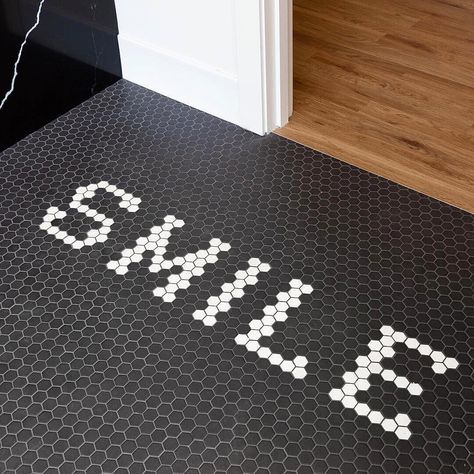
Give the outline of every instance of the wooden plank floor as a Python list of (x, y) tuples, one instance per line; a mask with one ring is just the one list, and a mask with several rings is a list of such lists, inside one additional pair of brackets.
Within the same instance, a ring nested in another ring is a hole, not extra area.
[(294, 0), (294, 114), (288, 125), (276, 132), (281, 135), (456, 206), (474, 213), (474, 0), (310, 0)]

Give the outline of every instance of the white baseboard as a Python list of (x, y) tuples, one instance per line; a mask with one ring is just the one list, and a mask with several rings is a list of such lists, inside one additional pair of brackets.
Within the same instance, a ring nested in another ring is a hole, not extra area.
[(121, 57), (123, 78), (183, 103), (218, 117), (222, 119), (239, 125), (239, 90), (237, 78), (193, 60), (133, 39), (119, 34), (119, 44)]

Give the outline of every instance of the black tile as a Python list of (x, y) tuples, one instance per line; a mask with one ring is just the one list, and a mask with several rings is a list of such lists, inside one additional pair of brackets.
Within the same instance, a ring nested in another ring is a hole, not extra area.
[[(473, 305), (472, 266), (473, 216), (276, 136), (260, 137), (122, 80), (1, 154), (0, 327), (0, 471), (35, 472), (273, 472), (470, 472), (473, 468), (472, 315)], [(80, 201), (115, 221), (103, 227), (103, 218), (85, 217), (70, 205), (78, 187), (99, 184)], [(57, 239), (42, 221), (52, 206), (68, 213), (51, 220), (69, 240)], [(130, 213), (120, 196), (103, 191), (112, 185), (140, 199)], [(72, 247), (92, 229), (108, 237), (81, 248)], [(181, 257), (194, 253), (207, 261), (185, 266), (186, 272), (204, 268), (188, 280)], [(169, 283), (184, 286), (164, 300), (156, 289)], [(297, 365), (274, 360), (268, 351), (253, 351), (256, 342)], [(251, 324), (253, 331), (249, 346), (237, 344)], [(164, 267), (156, 274), (148, 269), (160, 270), (159, 249), (164, 249)], [(132, 257), (121, 265), (125, 273), (109, 262)], [(337, 395), (347, 381), (344, 401)], [(154, 225), (164, 233), (149, 234)], [(373, 418), (363, 415), (365, 403)], [(359, 413), (351, 408), (353, 395)], [(289, 310), (287, 292), (293, 297)]]

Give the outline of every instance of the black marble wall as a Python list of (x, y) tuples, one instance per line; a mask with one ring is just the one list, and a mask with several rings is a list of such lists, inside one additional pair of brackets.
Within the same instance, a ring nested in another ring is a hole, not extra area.
[[(114, 0), (44, 0), (38, 25), (29, 36), (22, 52), (13, 91), (6, 100), (0, 110), (0, 151), (10, 146), (27, 135), (118, 80), (121, 76), (120, 58), (117, 37), (118, 31)], [(11, 86), (15, 62), (26, 33), (35, 23), (41, 0), (0, 0), (0, 104)]]

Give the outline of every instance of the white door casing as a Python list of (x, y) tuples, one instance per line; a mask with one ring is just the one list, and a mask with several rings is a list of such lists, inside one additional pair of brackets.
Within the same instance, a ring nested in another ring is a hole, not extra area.
[(239, 94), (239, 111), (240, 125), (260, 134), (268, 133), (287, 123), (292, 111), (292, 0), (237, 0), (235, 3), (236, 35)]

